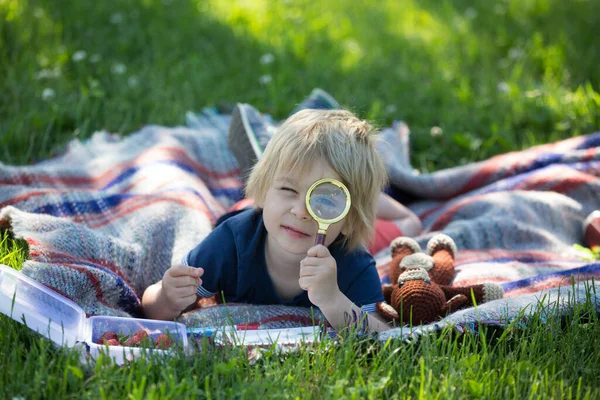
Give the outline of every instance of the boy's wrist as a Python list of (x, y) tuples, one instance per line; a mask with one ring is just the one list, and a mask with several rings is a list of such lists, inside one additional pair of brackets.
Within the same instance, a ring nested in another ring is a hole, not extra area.
[(332, 291), (331, 295), (324, 298), (319, 302), (321, 304), (315, 304), (322, 312), (326, 314), (330, 311), (334, 311), (339, 308), (339, 303), (346, 299), (346, 297), (337, 287), (336, 290)]

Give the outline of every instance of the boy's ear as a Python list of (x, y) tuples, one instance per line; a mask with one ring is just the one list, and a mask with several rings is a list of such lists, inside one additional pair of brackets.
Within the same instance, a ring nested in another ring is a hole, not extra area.
[(348, 224), (345, 224), (341, 231), (342, 234), (347, 237), (349, 234), (350, 233), (350, 229)]

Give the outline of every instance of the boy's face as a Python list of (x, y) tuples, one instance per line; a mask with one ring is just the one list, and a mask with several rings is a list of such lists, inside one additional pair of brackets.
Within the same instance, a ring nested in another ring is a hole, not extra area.
[[(304, 175), (294, 171), (279, 171), (266, 195), (264, 204), (260, 205), (263, 209), (263, 217), (268, 236), (269, 245), (276, 247), (275, 251), (280, 251), (300, 255), (305, 255), (309, 248), (315, 245), (315, 240), (319, 224), (309, 215), (305, 202), (306, 194), (311, 185), (319, 179), (328, 178), (341, 179), (337, 173), (333, 170), (327, 162), (321, 160), (313, 165)], [(345, 220), (328, 226), (325, 245), (329, 246), (338, 236), (343, 231)]]

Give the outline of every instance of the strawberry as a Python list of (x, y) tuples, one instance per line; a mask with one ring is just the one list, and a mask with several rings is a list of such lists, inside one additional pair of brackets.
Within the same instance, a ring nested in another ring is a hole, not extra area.
[(113, 339), (118, 339), (117, 335), (115, 332), (111, 331), (107, 331), (101, 336), (99, 340), (104, 339), (108, 340)]
[(129, 338), (122, 344), (125, 346), (134, 347), (138, 347), (140, 343), (141, 339), (139, 337), (135, 336)]
[(144, 330), (139, 330), (135, 332), (134, 337), (137, 337), (141, 340), (148, 337), (148, 333)]
[(173, 345), (173, 341), (172, 340), (169, 336), (165, 334), (160, 334), (155, 340), (155, 344), (159, 349), (163, 349), (164, 350), (168, 349)]
[(118, 339), (114, 338), (116, 339), (109, 339), (108, 341), (108, 345), (111, 346), (121, 346), (121, 345)]

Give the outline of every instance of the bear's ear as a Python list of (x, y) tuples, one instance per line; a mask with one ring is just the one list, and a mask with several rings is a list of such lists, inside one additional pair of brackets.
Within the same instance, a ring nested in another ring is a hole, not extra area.
[(427, 254), (429, 254), (433, 261), (434, 267), (428, 271), (432, 280), (438, 284), (443, 285), (449, 285), (455, 277), (455, 257), (457, 250), (455, 243), (449, 236), (442, 234), (437, 234), (429, 240), (427, 247)]
[(392, 256), (392, 260), (389, 264), (389, 274), (391, 283), (396, 284), (398, 278), (402, 271), (400, 265), (402, 261), (405, 257), (422, 251), (420, 245), (413, 239), (409, 237), (399, 237), (394, 239), (390, 245), (390, 251)]
[(427, 246), (426, 253), (431, 256), (432, 256), (439, 251), (445, 250), (451, 254), (452, 259), (456, 258), (457, 249), (456, 245), (453, 239), (447, 235), (443, 234), (437, 234), (429, 240)]
[(390, 247), (390, 251), (393, 256), (400, 255), (404, 256), (416, 253), (422, 252), (421, 248), (417, 241), (409, 237), (398, 237), (391, 242)]

